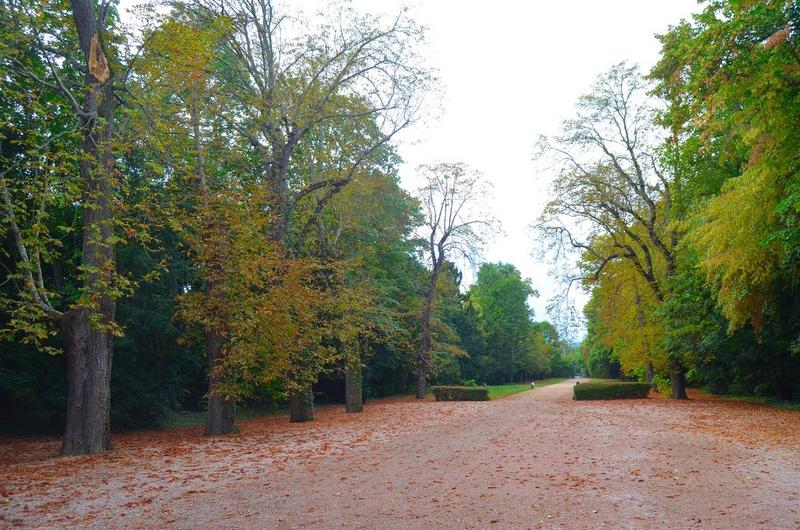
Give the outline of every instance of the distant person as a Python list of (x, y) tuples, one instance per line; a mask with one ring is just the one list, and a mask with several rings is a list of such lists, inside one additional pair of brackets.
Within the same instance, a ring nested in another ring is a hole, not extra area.
[(531, 384), (531, 388), (532, 390), (535, 386), (535, 381), (531, 381), (530, 386)]

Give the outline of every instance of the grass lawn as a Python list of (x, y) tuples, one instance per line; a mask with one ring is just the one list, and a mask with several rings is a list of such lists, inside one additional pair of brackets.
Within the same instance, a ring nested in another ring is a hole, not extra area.
[[(205, 424), (207, 417), (207, 413), (204, 409), (200, 411), (171, 411), (161, 423), (160, 428), (165, 429), (179, 428), (195, 426)], [(248, 419), (263, 416), (280, 414), (289, 412), (281, 409), (264, 409), (252, 408), (244, 406), (236, 406), (236, 420)]]
[(545, 386), (546, 386), (562, 382), (566, 380), (567, 379), (561, 378), (552, 378), (550, 379), (539, 380), (535, 381), (535, 383), (536, 387)]
[[(523, 384), (492, 385), (488, 387), (489, 391), (489, 400), (499, 399), (505, 397), (531, 389), (529, 382)], [(564, 381), (564, 379), (544, 379), (546, 380), (536, 381), (535, 383), (537, 387), (550, 385)]]

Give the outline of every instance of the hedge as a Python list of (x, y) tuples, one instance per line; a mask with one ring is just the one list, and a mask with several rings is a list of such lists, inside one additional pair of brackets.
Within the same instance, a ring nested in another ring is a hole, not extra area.
[(574, 400), (622, 399), (643, 398), (647, 398), (650, 388), (649, 383), (625, 382), (588, 382), (590, 383), (578, 384), (573, 387)]
[(432, 391), (437, 401), (482, 401), (489, 400), (488, 387), (456, 386), (433, 386)]

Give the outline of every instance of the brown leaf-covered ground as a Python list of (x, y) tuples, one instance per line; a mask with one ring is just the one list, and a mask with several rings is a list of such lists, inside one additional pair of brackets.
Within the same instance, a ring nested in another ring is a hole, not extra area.
[(241, 421), (240, 433), (222, 438), (203, 438), (200, 428), (137, 432), (114, 436), (114, 451), (94, 457), (57, 457), (58, 439), (0, 439), (0, 527), (137, 528), (610, 528), (731, 528), (800, 529), (800, 413), (694, 394), (688, 403), (659, 399), (593, 402), (570, 401), (571, 381), (491, 402), (443, 403), (395, 399), (370, 402), (363, 414), (348, 415), (338, 408), (322, 409), (313, 424), (289, 424), (282, 416)]

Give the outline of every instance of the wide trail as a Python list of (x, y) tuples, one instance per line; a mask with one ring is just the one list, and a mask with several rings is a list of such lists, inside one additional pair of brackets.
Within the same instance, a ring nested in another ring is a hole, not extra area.
[(744, 528), (787, 529), (800, 527), (800, 412), (698, 396), (686, 403), (662, 399), (580, 402), (570, 400), (572, 380), (491, 402), (443, 403), (395, 399), (370, 402), (363, 414), (347, 415), (338, 408), (321, 409), (318, 422), (289, 425), (284, 418), (260, 418), (241, 422), (241, 432), (224, 438), (203, 438), (199, 428), (117, 435), (115, 451), (95, 457), (55, 458), (57, 440), (0, 440), (0, 481), (3, 485), (0, 512), (14, 526), (229, 528), (639, 528)]

